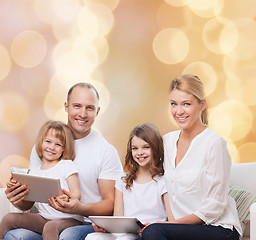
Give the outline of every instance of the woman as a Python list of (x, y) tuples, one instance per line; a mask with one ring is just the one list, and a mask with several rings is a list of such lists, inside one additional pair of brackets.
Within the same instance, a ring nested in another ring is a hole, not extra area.
[(231, 163), (225, 140), (207, 127), (207, 110), (203, 87), (203, 84), (197, 76), (189, 75), (182, 75), (172, 81), (170, 91), (170, 95), (171, 113), (181, 130), (168, 133), (164, 137), (165, 163), (164, 161), (165, 176), (172, 212), (175, 220), (167, 223), (157, 223), (147, 226), (142, 234), (142, 240), (162, 240), (166, 239), (175, 240), (220, 240), (224, 239), (233, 240), (238, 240), (242, 232), (237, 213), (234, 200), (228, 196), (228, 186)]

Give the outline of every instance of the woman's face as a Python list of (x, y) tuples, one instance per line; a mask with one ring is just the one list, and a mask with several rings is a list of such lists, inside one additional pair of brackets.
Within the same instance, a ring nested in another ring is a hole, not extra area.
[(206, 104), (205, 100), (204, 100), (199, 103), (197, 98), (194, 96), (185, 92), (175, 89), (171, 91), (169, 96), (170, 98), (171, 109), (171, 113), (174, 119), (177, 123), (180, 128), (184, 130), (194, 129), (192, 128), (197, 127), (202, 124), (201, 119), (201, 111), (205, 110)]

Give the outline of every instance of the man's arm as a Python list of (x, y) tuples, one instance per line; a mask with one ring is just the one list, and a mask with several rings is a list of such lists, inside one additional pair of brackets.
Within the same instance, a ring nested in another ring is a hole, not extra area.
[(61, 199), (57, 197), (56, 199), (52, 198), (49, 200), (50, 206), (51, 206), (57, 210), (62, 212), (75, 214), (79, 214), (84, 216), (97, 215), (111, 215), (113, 214), (114, 202), (114, 190), (115, 180), (112, 180), (98, 179), (98, 185), (100, 193), (102, 197), (102, 201), (94, 203), (86, 204), (81, 203), (78, 199), (74, 198), (72, 194), (65, 190), (63, 190), (64, 193), (70, 197), (69, 202), (65, 202), (61, 200)]

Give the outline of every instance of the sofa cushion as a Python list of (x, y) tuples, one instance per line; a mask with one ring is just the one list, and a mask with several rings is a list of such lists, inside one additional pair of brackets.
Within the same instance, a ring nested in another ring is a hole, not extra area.
[(229, 192), (228, 194), (232, 197), (233, 197), (236, 203), (239, 219), (243, 229), (244, 231), (246, 223), (250, 220), (250, 207), (252, 204), (252, 203), (256, 202), (256, 194), (248, 191), (240, 187), (236, 186), (230, 186)]

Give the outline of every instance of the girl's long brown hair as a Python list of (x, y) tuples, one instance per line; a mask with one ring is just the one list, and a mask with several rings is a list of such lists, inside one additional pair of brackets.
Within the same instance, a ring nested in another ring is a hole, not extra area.
[(153, 180), (156, 175), (162, 176), (164, 173), (163, 164), (164, 158), (164, 154), (163, 141), (161, 136), (158, 130), (154, 125), (150, 124), (141, 124), (134, 128), (131, 133), (129, 137), (129, 140), (127, 146), (127, 152), (126, 154), (124, 168), (127, 173), (123, 178), (123, 179), (126, 183), (126, 189), (130, 189), (133, 184), (133, 182), (136, 178), (136, 176), (139, 166), (137, 162), (133, 160), (132, 153), (132, 147), (131, 145), (132, 139), (135, 135), (136, 136), (141, 139), (148, 143), (152, 151), (153, 155), (153, 160), (148, 163), (149, 165), (149, 170)]

